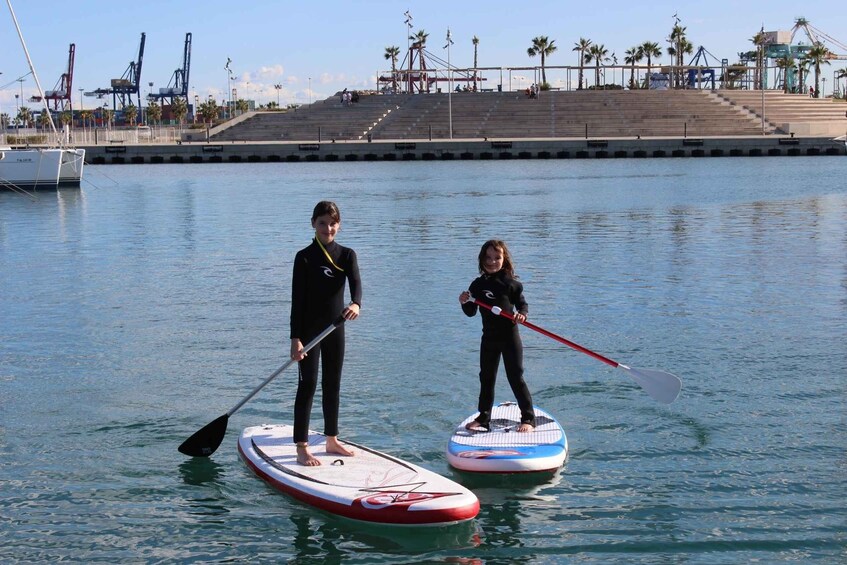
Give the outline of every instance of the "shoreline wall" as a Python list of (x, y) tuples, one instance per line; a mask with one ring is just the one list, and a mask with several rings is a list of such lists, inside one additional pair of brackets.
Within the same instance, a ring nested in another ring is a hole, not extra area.
[(189, 142), (161, 145), (133, 145), (115, 144), (86, 146), (86, 161), (91, 164), (147, 164), (170, 163), (386, 161), (421, 160), (571, 159), (701, 157), (847, 155), (845, 144), (828, 137), (761, 136), (757, 137), (705, 138), (682, 137), (678, 138), (555, 139), (437, 140), (416, 140), (361, 142), (237, 143), (199, 143)]

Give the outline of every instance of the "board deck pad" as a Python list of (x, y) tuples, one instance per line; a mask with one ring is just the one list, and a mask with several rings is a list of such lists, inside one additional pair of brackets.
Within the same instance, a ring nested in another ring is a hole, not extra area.
[(470, 520), (479, 513), (479, 500), (469, 490), (445, 477), (387, 454), (347, 441), (340, 442), (356, 453), (352, 457), (326, 453), (325, 435), (309, 431), (309, 451), (323, 463), (319, 466), (305, 466), (297, 463), (292, 426), (279, 424), (247, 427), (237, 442), (240, 456), (255, 473), (277, 489), (303, 502), (330, 513), (361, 521), (401, 525), (444, 525)]
[(476, 418), (477, 412), (463, 420), (455, 429), (448, 443), (447, 456), (449, 464), (459, 470), (477, 472), (508, 473), (552, 471), (562, 466), (567, 456), (567, 439), (563, 428), (555, 418), (542, 409), (535, 407), (536, 425), (534, 431), (522, 433), (516, 430), (520, 425), (520, 409), (514, 401), (498, 404), (493, 408), (489, 431), (469, 431), (464, 427)]

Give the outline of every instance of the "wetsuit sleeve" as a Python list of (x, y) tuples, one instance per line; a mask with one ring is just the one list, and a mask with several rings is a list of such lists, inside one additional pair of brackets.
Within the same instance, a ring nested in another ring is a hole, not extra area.
[(293, 271), (292, 284), (290, 326), (290, 339), (300, 338), (303, 330), (304, 311), (306, 300), (307, 275), (306, 271), (307, 263), (306, 259), (301, 252), (295, 256)]
[[(477, 313), (478, 307), (474, 302), (470, 301), (461, 305), (461, 307), (466, 316), (473, 317)], [(469, 287), (469, 291), (474, 299), (475, 283), (477, 281), (473, 281)]]
[(361, 309), (362, 303), (362, 287), (356, 252), (351, 249), (350, 252), (349, 263), (347, 269), (347, 277), (351, 295), (351, 302), (356, 303)]
[(526, 316), (528, 313), (528, 304), (525, 299), (523, 293), (523, 284), (514, 280), (513, 285), (513, 296), (510, 297), (510, 301), (514, 304), (516, 311)]

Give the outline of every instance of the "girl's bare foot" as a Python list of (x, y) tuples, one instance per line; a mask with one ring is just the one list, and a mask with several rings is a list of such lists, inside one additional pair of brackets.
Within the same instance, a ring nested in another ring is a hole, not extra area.
[(326, 449), (327, 453), (331, 453), (346, 456), (354, 456), (355, 454), (353, 451), (348, 449), (341, 444), (338, 440), (336, 436), (327, 436), (326, 441)]
[(534, 426), (533, 426), (528, 423), (521, 423), (521, 425), (517, 428), (517, 432), (521, 433), (525, 433), (534, 431)]
[(318, 466), (322, 464), (318, 459), (311, 455), (308, 449), (308, 445), (302, 445), (298, 444), (296, 448), (297, 456), (297, 462), (302, 465), (307, 466)]
[(473, 420), (467, 424), (466, 424), (465, 428), (470, 431), (481, 432), (488, 431), (486, 427), (484, 427), (479, 421)]

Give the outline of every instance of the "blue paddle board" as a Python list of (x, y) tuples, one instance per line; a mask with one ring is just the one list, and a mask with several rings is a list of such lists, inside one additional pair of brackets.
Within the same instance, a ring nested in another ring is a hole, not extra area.
[(506, 402), (493, 407), (489, 431), (471, 431), (464, 427), (474, 419), (478, 413), (469, 416), (456, 427), (448, 443), (447, 458), (450, 465), (458, 470), (481, 473), (517, 473), (552, 472), (562, 466), (568, 454), (567, 439), (563, 428), (555, 418), (545, 411), (535, 406), (536, 426), (532, 432), (517, 432), (520, 422), (520, 410), (515, 402)]

